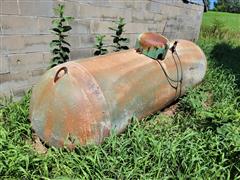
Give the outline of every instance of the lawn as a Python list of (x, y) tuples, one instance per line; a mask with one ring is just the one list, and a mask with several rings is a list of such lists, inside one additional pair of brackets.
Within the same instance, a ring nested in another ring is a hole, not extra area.
[[(219, 38), (209, 31), (206, 39), (206, 34), (200, 38), (198, 43), (207, 55), (208, 61), (208, 69), (207, 74), (202, 84), (195, 88), (188, 91), (186, 95), (179, 100), (175, 114), (171, 116), (165, 115), (160, 112), (141, 121), (134, 118), (132, 123), (128, 129), (122, 134), (118, 136), (114, 135), (106, 139), (105, 143), (99, 146), (79, 147), (74, 151), (69, 151), (65, 149), (48, 148), (47, 154), (40, 154), (35, 151), (32, 145), (33, 139), (28, 117), (29, 99), (29, 95), (27, 95), (19, 102), (5, 102), (0, 111), (0, 173), (1, 179), (106, 179), (184, 179), (188, 178), (205, 179), (240, 179), (240, 93), (239, 89), (240, 85), (239, 71), (240, 67), (239, 61), (240, 57), (240, 41), (233, 38)], [(217, 17), (224, 21), (225, 26), (231, 26), (230, 31), (234, 30), (236, 34), (240, 23), (233, 23), (240, 15), (208, 12), (210, 13), (204, 14), (203, 25), (208, 27), (212, 18)]]
[(205, 13), (203, 17), (203, 21), (204, 25), (209, 26), (217, 19), (222, 21), (227, 28), (231, 31), (235, 32), (239, 32), (240, 26), (240, 19), (239, 14), (229, 13), (224, 12), (220, 13), (218, 12), (210, 11), (206, 13)]

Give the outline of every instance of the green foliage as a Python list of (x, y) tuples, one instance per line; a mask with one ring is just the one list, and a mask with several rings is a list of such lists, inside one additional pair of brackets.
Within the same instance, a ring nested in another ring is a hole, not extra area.
[(224, 26), (224, 23), (220, 20), (216, 18), (210, 26), (202, 26), (201, 31), (201, 35), (203, 38), (207, 38), (208, 37), (213, 38), (213, 37), (215, 38), (222, 39), (226, 37), (227, 37), (228, 33), (229, 33), (228, 29)]
[(96, 36), (95, 45), (96, 50), (97, 49), (94, 53), (95, 56), (107, 54), (107, 52), (108, 52), (106, 48), (104, 48), (104, 46), (103, 41), (106, 36), (104, 35), (98, 35)]
[(125, 44), (129, 42), (129, 39), (124, 37), (122, 37), (122, 35), (124, 31), (124, 27), (126, 24), (124, 18), (120, 17), (118, 20), (114, 21), (113, 21), (116, 25), (116, 27), (110, 27), (108, 28), (116, 33), (110, 37), (113, 37), (113, 44), (115, 45), (111, 45), (114, 47), (114, 51), (116, 52), (122, 50), (126, 50), (130, 48)]
[(214, 23), (215, 19), (217, 19), (222, 22), (223, 22), (225, 27), (230, 31), (235, 33), (239, 33), (240, 21), (239, 22), (240, 16), (240, 14), (227, 13), (225, 12), (223, 13), (211, 11), (206, 12), (208, 13), (204, 13), (203, 20), (203, 26), (210, 26)]
[(240, 1), (238, 0), (219, 0), (216, 2), (214, 2), (214, 6), (215, 6), (214, 10), (216, 11), (227, 12), (236, 13), (240, 13)]
[(229, 41), (229, 40), (237, 42), (240, 38), (240, 33), (238, 28), (236, 27), (240, 26), (240, 22), (238, 18), (240, 18), (240, 15), (236, 14), (225, 13), (213, 12), (209, 12), (205, 14), (204, 13), (203, 22), (204, 22), (201, 28), (201, 32), (200, 34), (201, 38), (206, 39), (211, 39), (215, 38), (215, 40), (225, 40)]
[(55, 8), (54, 9), (55, 15), (59, 17), (58, 18), (53, 20), (52, 23), (53, 28), (51, 28), (52, 33), (56, 35), (58, 38), (54, 40), (52, 40), (50, 44), (51, 52), (53, 56), (52, 60), (51, 58), (51, 63), (50, 68), (51, 68), (57, 65), (68, 61), (69, 60), (70, 48), (69, 50), (70, 44), (64, 39), (69, 36), (66, 33), (72, 29), (68, 24), (72, 19), (73, 21), (73, 17), (65, 16), (64, 15), (64, 5), (57, 4), (59, 5)]

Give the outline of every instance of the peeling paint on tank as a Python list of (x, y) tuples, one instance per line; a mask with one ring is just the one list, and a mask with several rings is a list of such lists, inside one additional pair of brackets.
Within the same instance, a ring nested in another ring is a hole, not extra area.
[[(143, 118), (165, 107), (174, 101), (184, 93), (186, 89), (200, 83), (205, 75), (207, 64), (205, 55), (200, 48), (190, 41), (182, 40), (177, 40), (176, 54), (168, 50), (164, 60), (156, 60), (139, 53), (134, 49), (86, 59), (79, 61), (69, 62), (55, 67), (46, 72), (38, 84), (34, 87), (31, 102), (31, 110), (30, 117), (33, 128), (41, 139), (50, 145), (58, 147), (66, 146), (71, 150), (77, 145), (99, 144), (103, 142), (105, 137), (109, 136), (111, 131), (121, 133), (127, 126), (132, 117)], [(173, 42), (168, 43), (173, 45)]]

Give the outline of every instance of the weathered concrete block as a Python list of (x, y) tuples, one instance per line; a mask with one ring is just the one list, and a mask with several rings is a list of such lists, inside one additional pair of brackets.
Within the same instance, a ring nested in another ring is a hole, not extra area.
[(39, 79), (40, 76), (44, 74), (47, 70), (46, 68), (41, 68), (43, 69), (36, 69), (31, 71), (32, 78), (33, 77), (37, 77)]
[(135, 10), (133, 10), (132, 13), (132, 22), (141, 23), (145, 23), (143, 22), (147, 23), (145, 22), (150, 23), (148, 22), (153, 23), (155, 20), (155, 14), (153, 13), (149, 13), (148, 11), (144, 10), (140, 11), (137, 9)]
[(50, 28), (52, 28), (52, 24), (51, 23), (53, 19), (53, 18), (38, 17), (37, 19), (38, 27), (39, 34), (51, 34)]
[(8, 59), (6, 55), (0, 55), (0, 74), (3, 74), (10, 73), (9, 63)]
[(83, 47), (88, 48), (93, 48), (95, 41), (95, 36), (93, 35), (81, 35), (80, 37), (79, 35), (80, 45), (79, 47), (81, 48), (85, 48)]
[(128, 11), (131, 11), (131, 9), (139, 9), (140, 12), (143, 9), (145, 9), (145, 7), (149, 0), (133, 1), (122, 1), (110, 0), (106, 1), (108, 0), (102, 0), (106, 2), (105, 3), (101, 2), (102, 3), (98, 2), (93, 2), (96, 1), (100, 1), (98, 0), (89, 0), (87, 1), (91, 1), (94, 6), (96, 3), (100, 5), (98, 6), (105, 6), (118, 8), (125, 9)]
[(43, 54), (40, 52), (37, 53), (33, 53), (21, 54), (17, 54), (9, 55), (8, 60), (9, 60), (10, 70), (11, 73), (18, 73), (25, 72), (27, 68), (30, 71), (36, 69), (48, 68), (44, 62), (43, 58)]
[(163, 9), (167, 7), (168, 6), (166, 6), (162, 3), (157, 2), (153, 1), (149, 1), (146, 5), (146, 10), (150, 12), (151, 13), (158, 13), (163, 14)]
[(87, 49), (73, 49), (70, 54), (71, 58), (71, 60), (75, 60), (77, 59), (89, 57), (93, 56), (93, 51), (92, 47), (91, 49), (89, 48), (85, 48)]
[(24, 49), (24, 40), (23, 36), (2, 36), (2, 45), (1, 49), (3, 54), (7, 54), (14, 53), (18, 52)]
[(72, 27), (71, 34), (87, 34), (91, 32), (90, 29), (90, 20), (85, 20), (75, 19), (71, 24)]
[[(0, 89), (0, 95), (1, 97), (6, 96), (15, 96), (18, 94), (14, 93), (19, 90), (17, 89), (23, 89), (25, 92), (25, 90), (30, 88), (28, 79), (30, 78), (29, 75), (30, 74), (26, 71), (23, 72), (14, 74), (14, 73), (7, 74), (1, 75), (0, 76), (0, 80), (1, 84)], [(25, 94), (21, 94), (21, 96), (23, 95)]]
[[(67, 42), (70, 43), (71, 46), (70, 49), (75, 48), (80, 48), (80, 36), (82, 35), (69, 35), (66, 39)], [(86, 36), (88, 36), (87, 34)], [(84, 46), (83, 44), (82, 46)]]
[(31, 78), (29, 78), (29, 84), (30, 86), (34, 86), (41, 78), (41, 76), (48, 70), (45, 68), (41, 68), (43, 69), (39, 69), (33, 70), (30, 72), (31, 76)]
[(44, 64), (48, 67), (51, 61), (52, 56), (50, 52), (43, 52), (43, 60)]
[(166, 21), (166, 17), (164, 15), (155, 13), (154, 16), (154, 21), (156, 22), (157, 20), (158, 23), (162, 23), (164, 21), (165, 22)]
[(66, 1), (65, 3), (64, 1), (65, 9), (65, 15), (67, 16), (71, 16), (77, 18), (79, 16), (80, 12), (80, 5), (78, 1), (74, 2), (75, 1)]
[(36, 35), (32, 35), (34, 36), (26, 36), (22, 37), (24, 38), (24, 49), (20, 52), (35, 52), (44, 51), (48, 51), (50, 50), (49, 46), (49, 42), (50, 43), (52, 39), (56, 39), (57, 37), (53, 35), (40, 35), (42, 36)]
[(129, 23), (127, 24), (126, 25), (126, 33), (140, 33), (149, 31), (148, 27), (153, 25), (152, 24), (140, 23)]
[(10, 73), (6, 74), (0, 74), (0, 97), (11, 96), (11, 91), (10, 84), (9, 80), (10, 82)]
[(42, 16), (53, 17), (54, 15), (53, 9), (56, 4), (57, 3), (52, 0), (20, 0), (19, 3), (20, 10), (20, 14), (24, 16)]
[(138, 38), (139, 34), (135, 33), (137, 34), (125, 34), (124, 36), (128, 38), (129, 38), (129, 43), (127, 44), (129, 48), (134, 48), (135, 47), (136, 39)]
[(122, 17), (125, 18), (126, 21), (130, 22), (131, 20), (131, 11), (129, 11), (125, 9), (109, 7), (103, 7), (92, 5), (84, 4), (80, 4), (80, 9), (79, 16), (77, 17), (81, 18), (88, 19), (94, 18), (106, 20), (104, 19), (113, 20), (114, 20), (118, 18), (118, 17)]
[(18, 7), (17, 0), (1, 0), (0, 4), (1, 6), (0, 10), (0, 14), (8, 15), (13, 14), (18, 14), (19, 10), (18, 12)]
[(52, 35), (33, 35), (25, 36), (20, 35), (16, 36), (3, 36), (2, 39), (2, 48), (3, 54), (20, 53), (30, 52), (49, 51), (49, 44), (52, 39), (57, 38)]
[(0, 15), (0, 17), (2, 25), (3, 34), (24, 34), (36, 34), (38, 33), (37, 18), (33, 17), (26, 17), (11, 15)]
[(91, 33), (93, 34), (112, 33), (112, 30), (109, 29), (109, 27), (113, 27), (114, 26), (112, 22), (110, 21), (103, 21), (91, 20)]
[(5, 83), (11, 80), (10, 73), (5, 73), (7, 74), (0, 74), (0, 82), (1, 86)]
[(146, 6), (149, 1), (150, 0), (141, 0), (140, 2), (138, 1), (122, 1), (123, 3), (123, 7), (121, 8), (127, 8), (125, 7), (129, 8), (139, 10), (139, 11), (146, 10)]

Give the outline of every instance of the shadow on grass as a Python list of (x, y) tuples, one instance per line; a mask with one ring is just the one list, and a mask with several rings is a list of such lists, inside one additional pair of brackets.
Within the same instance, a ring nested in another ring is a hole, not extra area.
[(221, 66), (226, 69), (230, 70), (236, 77), (236, 82), (239, 88), (240, 86), (240, 46), (235, 46), (225, 42), (223, 43), (216, 44), (210, 54), (212, 59), (214, 59), (217, 66)]

